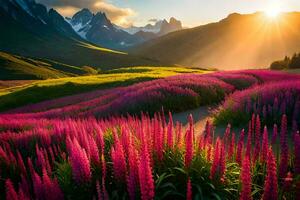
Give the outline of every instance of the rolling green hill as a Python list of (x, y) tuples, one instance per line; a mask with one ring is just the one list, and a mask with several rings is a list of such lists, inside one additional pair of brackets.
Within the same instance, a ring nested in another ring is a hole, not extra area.
[(196, 67), (226, 69), (232, 69), (268, 67), (271, 62), (300, 51), (300, 12), (291, 12), (289, 13), (283, 13), (276, 18), (268, 18), (264, 13), (244, 14), (231, 14), (226, 18), (218, 22), (180, 31), (174, 32), (159, 38), (150, 41), (132, 50), (136, 55), (143, 56), (147, 56), (153, 59), (157, 59), (174, 64)]
[(46, 61), (42, 60), (38, 60), (14, 55), (3, 52), (0, 52), (0, 80), (27, 80), (46, 79), (61, 78), (70, 76), (74, 76), (88, 74), (88, 72), (81, 68), (63, 64), (49, 60)]

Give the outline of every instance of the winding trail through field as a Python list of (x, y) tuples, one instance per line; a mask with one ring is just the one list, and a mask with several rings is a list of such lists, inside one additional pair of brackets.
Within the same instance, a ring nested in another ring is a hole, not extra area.
[[(195, 109), (186, 111), (179, 113), (174, 114), (173, 116), (173, 120), (174, 122), (178, 121), (182, 123), (183, 125), (183, 130), (185, 131), (188, 127), (189, 126), (188, 121), (188, 117), (191, 113), (192, 114), (194, 121), (194, 129), (196, 134), (202, 134), (203, 130), (204, 131), (207, 120), (213, 121), (213, 116), (211, 112), (210, 113), (211, 107), (204, 106)], [(219, 127), (215, 127), (215, 136), (221, 136), (224, 134), (226, 127), (227, 126), (217, 126)], [(232, 131), (236, 133), (239, 133), (241, 130), (241, 128), (232, 128)]]
[(182, 123), (184, 125), (183, 127), (184, 131), (188, 126), (188, 117), (191, 113), (192, 115), (194, 120), (194, 124), (195, 132), (196, 133), (198, 134), (203, 132), (207, 120), (212, 120), (212, 114), (208, 111), (210, 110), (209, 107), (208, 107), (205, 106), (179, 113), (173, 115), (173, 120), (174, 122), (178, 121)]

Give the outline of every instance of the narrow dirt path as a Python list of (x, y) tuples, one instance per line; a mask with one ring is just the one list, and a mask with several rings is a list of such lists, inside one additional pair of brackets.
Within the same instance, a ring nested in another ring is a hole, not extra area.
[[(213, 121), (213, 117), (209, 110), (210, 110), (210, 107), (205, 106), (179, 113), (173, 115), (173, 120), (174, 122), (178, 121), (182, 123), (183, 125), (183, 130), (185, 131), (188, 127), (188, 118), (189, 114), (193, 114), (194, 124), (195, 133), (198, 134), (202, 134), (205, 128), (205, 127), (207, 120)], [(215, 136), (221, 136), (224, 134), (226, 127), (227, 126), (217, 126), (219, 127), (215, 127)], [(242, 128), (232, 128), (232, 131), (236, 133), (240, 133), (241, 129)]]
[(196, 133), (198, 134), (203, 132), (207, 120), (211, 120), (212, 118), (212, 117), (209, 111), (209, 107), (199, 107), (199, 108), (179, 113), (173, 115), (173, 120), (174, 122), (178, 121), (182, 123), (183, 125), (183, 129), (185, 130), (188, 126), (188, 117), (191, 113), (193, 115), (195, 132)]

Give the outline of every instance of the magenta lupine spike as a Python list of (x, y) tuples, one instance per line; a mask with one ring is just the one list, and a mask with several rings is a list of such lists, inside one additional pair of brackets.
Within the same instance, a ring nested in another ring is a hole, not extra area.
[(115, 143), (111, 150), (111, 156), (113, 164), (114, 173), (115, 177), (118, 181), (125, 181), (126, 177), (126, 164), (125, 155), (123, 147), (118, 138), (119, 137), (115, 135)]
[[(143, 145), (142, 149), (140, 153), (140, 158), (138, 170), (139, 174), (139, 179), (141, 194), (141, 199), (144, 200), (150, 200), (154, 199), (155, 191), (154, 181), (153, 178), (151, 165), (150, 160), (150, 156), (149, 154), (147, 145)], [(144, 140), (143, 138), (142, 142)]]
[(231, 141), (229, 145), (228, 152), (228, 159), (232, 159), (235, 154), (234, 150), (235, 152), (235, 134), (236, 133), (232, 132)]
[(226, 154), (224, 145), (221, 145), (221, 149), (219, 163), (219, 176), (221, 181), (224, 182), (225, 178), (226, 162)]
[(23, 175), (27, 175), (25, 164), (24, 165), (23, 159), (19, 151), (17, 151), (17, 160), (18, 166), (20, 170)]
[(194, 136), (193, 138), (194, 134), (194, 123), (193, 116), (190, 114), (188, 118), (189, 124), (189, 129), (191, 133), (192, 141), (194, 140)]
[(264, 128), (262, 143), (262, 148), (261, 157), (263, 162), (265, 162), (267, 160), (268, 152), (269, 145), (268, 142), (268, 131), (266, 125)]
[(300, 175), (300, 138), (299, 131), (296, 135), (295, 133), (294, 142), (294, 147), (295, 163), (294, 162), (295, 169), (295, 175)]
[(249, 129), (253, 132), (250, 132), (254, 134), (255, 128), (256, 118), (255, 114), (252, 114), (251, 123), (251, 129)]
[(127, 188), (129, 196), (131, 200), (133, 200), (137, 197), (135, 195), (137, 190), (138, 184), (138, 167), (137, 162), (138, 158), (136, 150), (134, 149), (132, 145), (130, 145), (128, 158), (129, 166), (129, 172), (127, 178)]
[(8, 151), (9, 159), (10, 159), (10, 163), (11, 165), (15, 165), (16, 167), (17, 163), (17, 159), (16, 159), (14, 154), (13, 153), (10, 148), (6, 151)]
[(272, 141), (272, 145), (275, 145), (277, 143), (278, 133), (278, 128), (276, 124), (274, 124), (273, 130)]
[(286, 175), (288, 170), (288, 163), (289, 151), (287, 141), (287, 119), (286, 115), (283, 115), (281, 125), (280, 142), (281, 149), (280, 156), (279, 176), (281, 178), (285, 178)]
[(54, 195), (53, 199), (56, 200), (64, 200), (64, 195), (59, 185), (59, 183), (57, 179), (55, 178), (56, 179), (52, 180), (52, 190), (55, 195)]
[(27, 158), (27, 164), (31, 175), (32, 174), (35, 172), (32, 161), (30, 157)]
[(22, 190), (23, 192), (26, 196), (30, 196), (30, 191), (28, 182), (24, 175), (21, 175), (21, 182), (19, 182), (19, 190)]
[(71, 152), (69, 152), (70, 156), (70, 158), (69, 158), (72, 169), (73, 175), (74, 180), (78, 183), (86, 183), (90, 182), (91, 178), (91, 172), (90, 163), (88, 159), (87, 155), (84, 149), (82, 149), (75, 137), (71, 147)]
[(236, 160), (239, 165), (242, 165), (242, 160), (243, 154), (244, 142), (245, 132), (244, 128), (241, 132), (237, 147)]
[(20, 188), (18, 192), (18, 199), (21, 200), (30, 200), (30, 199), (24, 192), (21, 188)]
[(153, 139), (156, 140), (155, 145), (155, 151), (158, 157), (158, 160), (161, 161), (162, 161), (163, 157), (163, 147), (164, 141), (163, 132), (163, 128), (157, 119), (156, 123), (155, 134), (156, 137)]
[(227, 149), (230, 141), (231, 128), (231, 125), (229, 124), (228, 123), (226, 130), (225, 131), (224, 137), (223, 141), (224, 139), (224, 144)]
[(219, 160), (220, 162), (221, 146), (222, 145), (220, 139), (221, 138), (217, 138), (217, 139), (214, 150), (213, 155), (213, 161), (210, 172), (210, 179), (214, 179), (216, 176), (217, 171), (220, 163)]
[(6, 198), (6, 200), (19, 200), (18, 195), (13, 185), (13, 184), (10, 179), (7, 179), (5, 182)]
[(192, 200), (192, 186), (190, 178), (189, 177), (187, 184), (187, 189), (186, 200)]
[(198, 151), (202, 151), (204, 148), (204, 136), (203, 135), (199, 135), (198, 138)]
[(1, 146), (0, 147), (0, 160), (3, 160), (6, 165), (9, 166), (10, 164), (10, 160), (7, 154)]
[(97, 145), (95, 141), (92, 137), (89, 137), (88, 142), (89, 142), (90, 150), (90, 157), (91, 163), (96, 164), (94, 165), (98, 165), (100, 164), (99, 151)]
[(261, 124), (260, 117), (258, 114), (256, 117), (255, 130), (256, 138), (259, 138), (261, 134)]
[(268, 154), (267, 165), (267, 173), (264, 186), (263, 200), (277, 200), (278, 198), (278, 188), (277, 171), (277, 167), (275, 158), (273, 154), (272, 148), (269, 148)]
[(187, 169), (190, 165), (192, 161), (193, 157), (193, 136), (191, 130), (187, 130), (186, 134), (185, 143), (186, 148), (185, 157), (185, 166)]
[(258, 114), (256, 118), (255, 135), (255, 145), (253, 159), (253, 164), (255, 164), (255, 163), (258, 159), (260, 155), (261, 144), (260, 140), (261, 142), (261, 124), (259, 115)]
[(205, 132), (205, 136), (204, 134), (205, 140), (205, 145), (212, 144), (212, 129), (211, 124), (209, 120), (206, 121)]
[(242, 165), (240, 178), (241, 180), (242, 187), (239, 200), (252, 200), (251, 189), (252, 182), (251, 177), (251, 170), (250, 161), (248, 157), (246, 156), (243, 161)]
[(46, 166), (46, 162), (44, 156), (44, 155), (40, 149), (39, 148), (37, 143), (36, 145), (36, 155), (37, 159), (36, 161), (36, 165), (38, 168), (38, 169), (42, 170), (42, 168)]
[(52, 165), (55, 161), (55, 157), (51, 146), (50, 148), (49, 146), (48, 150), (50, 154), (51, 161)]
[(50, 175), (52, 172), (51, 165), (50, 165), (48, 153), (46, 149), (43, 149), (42, 152), (44, 154), (45, 162), (46, 166), (45, 166), (47, 170), (47, 171)]
[(167, 129), (167, 144), (169, 148), (172, 148), (173, 146), (173, 120), (171, 112), (169, 112), (169, 121)]
[(39, 200), (43, 200), (44, 198), (44, 192), (43, 183), (40, 176), (35, 172), (33, 172), (32, 176), (33, 186), (35, 197), (35, 199)]
[(50, 200), (61, 200), (63, 199), (63, 195), (62, 192), (59, 187), (58, 183), (56, 181), (52, 181), (48, 175), (46, 170), (44, 167), (43, 171), (43, 175), (42, 180), (43, 178), (43, 184), (45, 199)]
[(251, 122), (249, 122), (248, 134), (247, 143), (245, 156), (249, 158), (251, 157), (252, 141), (252, 135)]

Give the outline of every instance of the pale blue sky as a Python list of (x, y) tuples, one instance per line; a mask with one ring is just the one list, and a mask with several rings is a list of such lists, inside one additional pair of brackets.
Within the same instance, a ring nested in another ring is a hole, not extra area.
[(300, 11), (300, 0), (110, 0), (110, 3), (114, 4), (120, 7), (124, 7), (133, 9), (137, 14), (133, 18), (134, 23), (139, 25), (144, 24), (151, 18), (156, 18), (160, 19), (165, 18), (169, 18), (173, 16), (181, 20), (185, 26), (193, 26), (219, 20), (225, 17), (229, 14), (233, 12), (247, 13), (251, 13), (257, 11), (263, 11), (267, 8), (272, 7), (275, 5), (284, 11)]
[(169, 19), (170, 17), (174, 17), (182, 21), (184, 26), (191, 27), (219, 20), (234, 12), (245, 13), (252, 13), (258, 11), (264, 11), (272, 6), (283, 11), (300, 11), (300, 0), (36, 0), (50, 7), (56, 8), (59, 12), (65, 16), (71, 16), (76, 12), (84, 7), (89, 8), (94, 12), (100, 11), (105, 12), (112, 21), (120, 25), (129, 25), (133, 23), (135, 25), (145, 25), (149, 19)]

